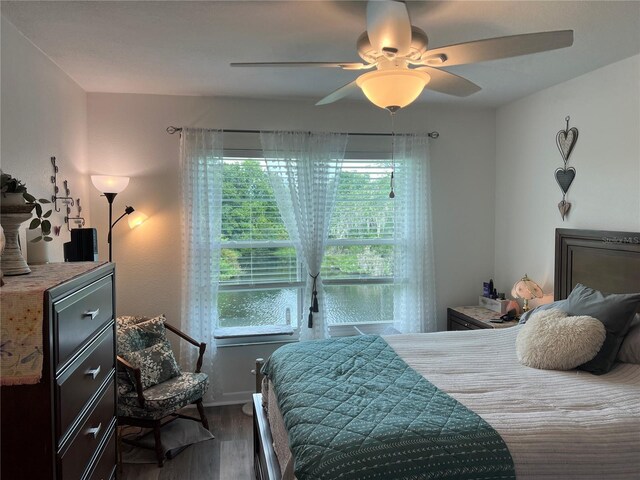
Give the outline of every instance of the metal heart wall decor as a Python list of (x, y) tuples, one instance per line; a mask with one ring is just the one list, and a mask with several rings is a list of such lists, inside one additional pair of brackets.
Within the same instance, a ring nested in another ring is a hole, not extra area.
[(560, 212), (561, 216), (564, 222), (565, 217), (567, 216), (569, 212), (571, 207), (571, 203), (564, 201), (566, 200), (561, 200), (558, 205), (558, 208)]
[(560, 168), (556, 169), (555, 173), (555, 177), (560, 189), (564, 192), (562, 193), (566, 195), (576, 175), (576, 170), (572, 167), (566, 169)]
[(566, 200), (566, 196), (576, 176), (576, 170), (572, 167), (567, 168), (567, 163), (577, 142), (578, 136), (578, 129), (574, 127), (569, 128), (569, 124), (570, 116), (565, 117), (566, 124), (566, 128), (558, 132), (556, 136), (556, 143), (563, 160), (564, 166), (555, 170), (554, 175), (557, 182), (563, 194), (562, 199), (557, 205), (563, 221), (565, 220), (571, 208), (572, 204)]
[(567, 123), (567, 130), (562, 130), (557, 133), (556, 138), (556, 143), (564, 161), (565, 165), (568, 160), (578, 139), (578, 130), (574, 127), (568, 129), (568, 121)]

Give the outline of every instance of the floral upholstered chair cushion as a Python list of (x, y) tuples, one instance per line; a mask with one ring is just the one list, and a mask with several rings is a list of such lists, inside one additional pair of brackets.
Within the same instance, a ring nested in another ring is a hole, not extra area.
[[(135, 367), (140, 368), (142, 388), (145, 390), (153, 386), (180, 375), (181, 373), (174, 356), (169, 342), (165, 340), (138, 351), (123, 353), (124, 358)], [(136, 382), (132, 372), (128, 370), (129, 377), (132, 383)]]
[(119, 316), (116, 320), (118, 327), (122, 327), (147, 321), (158, 317), (138, 316), (130, 316)]
[(120, 395), (118, 402), (118, 414), (122, 416), (154, 420), (161, 419), (177, 410), (202, 398), (208, 387), (209, 382), (207, 374), (185, 372), (180, 375), (150, 388), (144, 391), (145, 403), (144, 407), (140, 406), (135, 392), (130, 392)]
[[(164, 324), (166, 320), (165, 315), (161, 315), (152, 318), (138, 317), (119, 317), (117, 323), (117, 347), (118, 355), (122, 356), (133, 351), (138, 351), (152, 346), (157, 343), (160, 343), (166, 340), (166, 329)], [(133, 321), (130, 319), (141, 319), (137, 321)]]
[[(141, 351), (160, 343), (167, 341), (165, 324), (166, 318), (164, 314), (155, 317), (137, 316), (121, 316), (116, 319), (117, 335), (117, 354), (125, 359), (133, 352)], [(120, 395), (125, 394), (134, 390), (135, 381), (132, 381), (128, 372), (121, 368), (118, 372), (118, 391)]]

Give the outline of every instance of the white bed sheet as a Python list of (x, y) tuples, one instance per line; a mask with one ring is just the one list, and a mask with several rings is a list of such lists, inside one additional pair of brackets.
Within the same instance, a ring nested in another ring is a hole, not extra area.
[[(518, 479), (640, 479), (640, 365), (618, 364), (609, 374), (598, 376), (575, 370), (564, 372), (532, 369), (517, 363), (515, 341), (519, 327), (505, 329), (494, 329), (389, 336), (384, 338), (408, 364), (431, 382), (482, 417), (502, 436), (513, 458)], [(286, 442), (286, 431), (271, 388), (267, 394), (270, 424), (274, 438), (279, 438), (277, 450), (284, 480), (293, 479), (290, 451), (280, 443)]]

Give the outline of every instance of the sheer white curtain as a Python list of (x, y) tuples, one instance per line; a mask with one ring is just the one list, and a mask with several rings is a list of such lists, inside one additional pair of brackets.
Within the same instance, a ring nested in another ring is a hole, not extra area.
[[(212, 333), (217, 323), (217, 301), (220, 261), (223, 155), (223, 132), (184, 128), (181, 136), (180, 151), (182, 198), (182, 304), (181, 313), (183, 330), (196, 339), (207, 344), (202, 371), (209, 375), (210, 386), (204, 401), (211, 401), (220, 391), (220, 383), (213, 367), (216, 354), (216, 343)], [(183, 346), (180, 357), (183, 368), (193, 371), (198, 354), (197, 349)]]
[[(334, 206), (342, 163), (348, 138), (346, 134), (290, 132), (263, 132), (260, 137), (269, 176), (281, 215), (297, 253), (308, 273), (304, 300), (307, 314), (301, 320), (300, 338), (305, 339), (327, 338), (328, 330), (324, 316), (325, 306), (320, 268), (325, 250), (331, 216)], [(309, 308), (313, 306), (313, 292), (314, 282), (312, 276), (319, 275), (315, 287), (318, 309), (311, 312), (312, 319), (308, 318)]]
[(429, 140), (428, 135), (398, 135), (395, 139), (394, 155), (396, 160), (395, 187), (396, 243), (395, 247), (394, 304), (394, 327), (404, 333), (436, 331), (435, 277), (433, 244), (431, 202)]

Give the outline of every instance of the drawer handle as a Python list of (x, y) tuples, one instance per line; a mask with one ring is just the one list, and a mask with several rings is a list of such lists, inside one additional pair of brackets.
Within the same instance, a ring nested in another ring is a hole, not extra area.
[(92, 321), (99, 313), (99, 308), (96, 309), (91, 311), (86, 311), (83, 313), (83, 317), (91, 317)]
[(96, 367), (98, 368), (92, 369), (88, 369), (85, 373), (85, 375), (90, 376), (92, 376), (92, 379), (95, 380), (101, 370), (101, 366)]
[(100, 431), (102, 426), (101, 423), (96, 427), (88, 428), (85, 432), (86, 435), (92, 435), (94, 439), (96, 439)]

